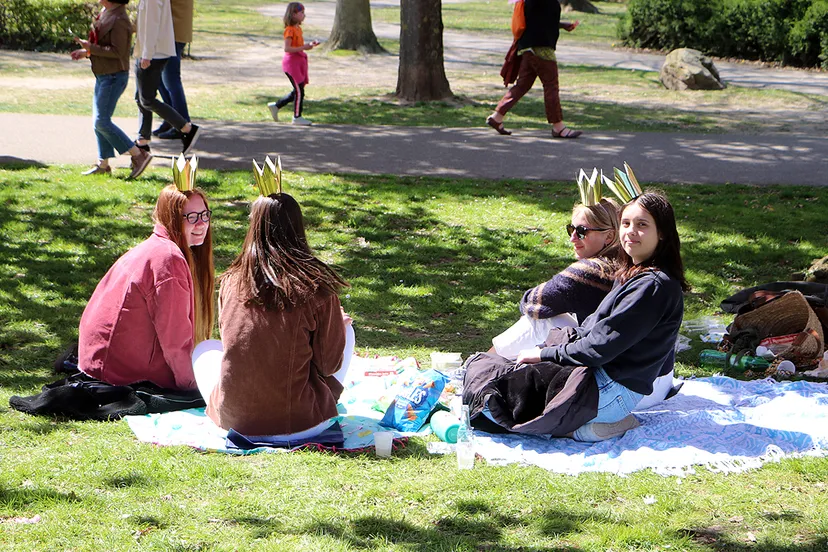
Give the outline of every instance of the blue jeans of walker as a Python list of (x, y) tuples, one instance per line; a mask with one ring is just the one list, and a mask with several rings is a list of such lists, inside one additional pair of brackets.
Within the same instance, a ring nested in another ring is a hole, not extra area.
[(592, 423), (611, 423), (619, 421), (629, 415), (644, 395), (632, 391), (610, 378), (602, 368), (597, 368), (594, 374), (599, 391), (598, 410), (598, 415), (573, 433), (573, 438), (578, 441), (593, 442), (602, 440), (592, 430)]
[(96, 81), (93, 99), (93, 112), (94, 130), (97, 138), (99, 159), (108, 159), (113, 157), (116, 149), (120, 155), (124, 153), (135, 144), (111, 119), (119, 99), (127, 87), (129, 76), (129, 71), (115, 73), (104, 75), (96, 75)]
[(189, 121), (190, 119), (187, 102), (181, 79), (181, 57), (186, 43), (180, 42), (175, 42), (176, 57), (168, 58), (167, 63), (162, 71), (161, 82), (158, 87), (158, 91), (163, 101), (168, 104), (185, 119)]

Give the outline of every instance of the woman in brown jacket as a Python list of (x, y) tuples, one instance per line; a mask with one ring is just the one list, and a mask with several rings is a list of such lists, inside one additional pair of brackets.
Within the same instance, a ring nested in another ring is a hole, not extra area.
[(347, 283), (330, 267), (315, 257), (307, 242), (300, 205), (286, 193), (275, 193), (256, 200), (251, 207), (250, 224), (241, 252), (221, 278), (219, 306), (219, 322), (224, 352), (215, 355), (221, 365), (199, 366), (198, 351), (194, 352), (196, 380), (207, 404), (207, 415), (220, 427), (249, 435), (275, 435), (298, 439), (308, 439), (325, 430), (337, 414), (336, 403), (343, 389), (342, 383), (353, 351), (353, 332), (350, 319), (342, 309), (337, 294)]
[(116, 149), (120, 155), (128, 151), (132, 158), (130, 179), (138, 177), (148, 166), (152, 157), (149, 153), (140, 149), (111, 119), (117, 104), (127, 85), (129, 77), (129, 64), (131, 37), (133, 28), (125, 7), (129, 0), (98, 0), (103, 9), (95, 19), (87, 41), (77, 37), (74, 40), (82, 47), (70, 53), (73, 60), (90, 58), (92, 70), (96, 78), (93, 100), (93, 112), (94, 128), (98, 144), (98, 162), (83, 175), (111, 174), (109, 159), (113, 157)]

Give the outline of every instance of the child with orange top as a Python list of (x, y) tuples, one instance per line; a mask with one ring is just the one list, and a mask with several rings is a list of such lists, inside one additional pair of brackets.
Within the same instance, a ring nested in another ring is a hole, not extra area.
[(308, 44), (304, 43), (301, 25), (305, 18), (304, 6), (299, 2), (290, 2), (287, 7), (284, 19), (285, 28), (284, 35), (285, 42), (284, 47), (285, 52), (282, 62), (282, 67), (293, 88), (289, 94), (276, 102), (267, 103), (274, 120), (278, 121), (278, 110), (292, 102), (294, 103), (294, 112), (291, 124), (307, 126), (313, 124), (308, 120), (302, 117), (305, 85), (309, 83), (308, 74), (308, 60), (306, 51), (312, 49), (318, 45), (319, 41), (315, 40)]

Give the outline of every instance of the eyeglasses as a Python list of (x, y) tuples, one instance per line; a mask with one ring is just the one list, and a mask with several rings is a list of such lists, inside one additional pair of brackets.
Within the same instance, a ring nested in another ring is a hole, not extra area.
[(573, 235), (573, 231), (577, 235), (578, 239), (584, 239), (589, 231), (606, 231), (610, 229), (606, 228), (592, 228), (586, 227), (582, 225), (575, 226), (571, 224), (567, 224), (566, 229), (569, 236)]
[(208, 209), (201, 212), (192, 212), (182, 215), (190, 224), (198, 224), (199, 219), (205, 222), (209, 222), (211, 218), (212, 211)]

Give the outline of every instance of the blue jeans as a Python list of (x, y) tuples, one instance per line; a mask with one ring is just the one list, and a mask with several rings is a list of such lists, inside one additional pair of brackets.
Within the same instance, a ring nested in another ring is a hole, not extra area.
[(187, 102), (181, 79), (181, 58), (185, 43), (181, 42), (175, 42), (176, 53), (176, 57), (168, 59), (167, 63), (162, 71), (161, 80), (158, 91), (163, 101), (168, 104), (185, 119), (189, 121), (190, 119)]
[(96, 81), (93, 99), (93, 114), (94, 128), (98, 145), (98, 157), (102, 160), (114, 157), (115, 150), (122, 155), (135, 144), (111, 119), (119, 99), (125, 90), (129, 79), (129, 72), (125, 71), (116, 73), (103, 75), (96, 75)]
[(598, 415), (573, 433), (573, 438), (578, 441), (593, 442), (602, 440), (592, 430), (592, 423), (611, 423), (619, 421), (629, 415), (644, 395), (632, 391), (610, 378), (602, 368), (597, 368), (594, 374), (599, 391), (598, 410)]

